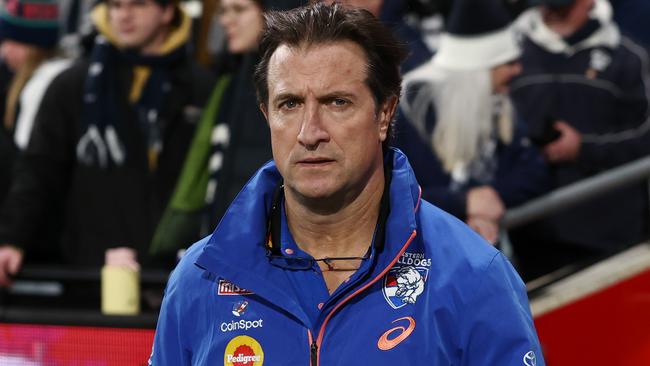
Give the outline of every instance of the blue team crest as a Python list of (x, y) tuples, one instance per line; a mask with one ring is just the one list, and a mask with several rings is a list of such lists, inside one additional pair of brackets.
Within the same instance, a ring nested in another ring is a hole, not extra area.
[(385, 298), (392, 308), (397, 309), (409, 304), (414, 304), (419, 296), (424, 290), (426, 280), (428, 276), (429, 269), (424, 267), (405, 266), (392, 268), (385, 276), (382, 291)]

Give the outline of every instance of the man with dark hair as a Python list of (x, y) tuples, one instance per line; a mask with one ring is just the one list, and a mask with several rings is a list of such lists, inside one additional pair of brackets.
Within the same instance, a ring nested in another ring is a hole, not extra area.
[(365, 10), (346, 10), (337, 5), (316, 4), (284, 13), (269, 13), (260, 49), (262, 57), (256, 76), (260, 106), (270, 126), (274, 160), (261, 168), (235, 200), (214, 233), (191, 247), (170, 278), (161, 310), (150, 365), (222, 364), (227, 365), (320, 365), (349, 364), (386, 365), (544, 365), (522, 283), (505, 258), (462, 223), (420, 199), (418, 185), (403, 153), (385, 145), (400, 93), (399, 65), (404, 53), (389, 31)]
[[(96, 6), (91, 16), (99, 33), (89, 59), (80, 61), (55, 79), (44, 95), (29, 145), (18, 161), (13, 185), (0, 213), (0, 243), (8, 245), (0, 246), (0, 286), (10, 283), (7, 275), (20, 269), (24, 253), (29, 257), (62, 244), (62, 259), (68, 264), (99, 267), (104, 263), (105, 251), (118, 247), (127, 247), (127, 262), (133, 265), (147, 261), (150, 243), (158, 222), (174, 191), (189, 146), (195, 134), (196, 121), (212, 87), (212, 76), (192, 61), (187, 50), (191, 29), (191, 20), (174, 0), (109, 0)], [(54, 230), (47, 230), (49, 224)]]

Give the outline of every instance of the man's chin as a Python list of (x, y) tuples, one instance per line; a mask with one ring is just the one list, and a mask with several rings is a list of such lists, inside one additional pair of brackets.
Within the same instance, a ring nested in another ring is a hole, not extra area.
[(298, 195), (304, 199), (312, 201), (323, 200), (327, 200), (332, 198), (335, 194), (335, 190), (329, 187), (321, 185), (317, 185), (313, 186), (309, 185), (308, 186), (296, 187), (295, 191)]

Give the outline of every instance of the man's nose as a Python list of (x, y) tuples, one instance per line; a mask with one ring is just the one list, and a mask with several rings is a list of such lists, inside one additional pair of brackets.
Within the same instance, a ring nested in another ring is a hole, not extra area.
[(329, 141), (330, 137), (323, 120), (319, 106), (317, 103), (306, 103), (304, 113), (302, 119), (300, 131), (297, 138), (299, 143), (310, 150), (317, 148), (320, 143)]

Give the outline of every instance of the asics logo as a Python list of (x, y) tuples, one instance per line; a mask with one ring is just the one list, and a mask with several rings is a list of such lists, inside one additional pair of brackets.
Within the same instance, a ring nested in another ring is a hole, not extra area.
[(390, 329), (381, 335), (378, 341), (377, 345), (380, 350), (387, 351), (395, 347), (403, 341), (410, 336), (410, 335), (414, 330), (416, 325), (415, 320), (411, 317), (404, 317), (396, 319), (392, 323), (404, 320), (408, 321), (408, 327), (401, 326), (397, 326)]

